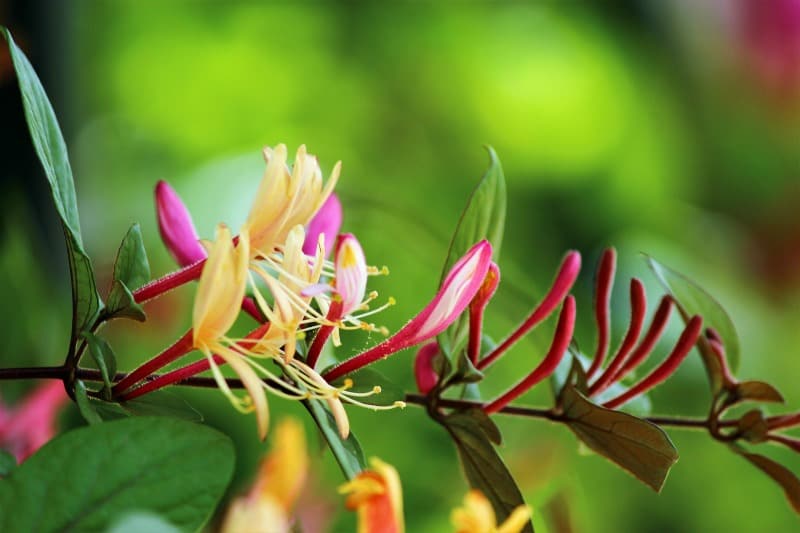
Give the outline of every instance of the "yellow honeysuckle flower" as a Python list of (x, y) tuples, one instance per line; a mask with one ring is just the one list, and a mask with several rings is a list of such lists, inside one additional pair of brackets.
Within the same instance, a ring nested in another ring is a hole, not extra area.
[(292, 170), (287, 165), (287, 150), (285, 144), (279, 144), (273, 149), (265, 147), (264, 152), (267, 165), (252, 208), (245, 224), (251, 236), (252, 254), (269, 255), (275, 245), (284, 242), (289, 231), (297, 225), (306, 225), (331, 194), (340, 174), (341, 162), (336, 163), (327, 182), (323, 188), (322, 173), (316, 157), (307, 153), (305, 144), (298, 148)]
[(404, 524), (402, 504), (402, 490), (399, 475), (394, 467), (376, 458), (371, 458), (370, 463), (372, 469), (364, 471), (350, 481), (339, 487), (339, 493), (347, 495), (345, 504), (348, 509), (357, 512), (358, 522), (358, 533), (404, 533)]
[(262, 460), (257, 477), (248, 493), (234, 500), (229, 507), (221, 529), (221, 533), (287, 533), (291, 530), (292, 512), (305, 483), (308, 472), (308, 453), (302, 425), (296, 419), (286, 418), (275, 429), (271, 452)]
[(451, 516), (451, 521), (455, 528), (456, 533), (519, 533), (529, 521), (531, 515), (530, 508), (524, 505), (517, 507), (501, 526), (497, 524), (495, 514), (490, 502), (479, 490), (469, 490), (463, 501), (463, 507), (454, 509)]

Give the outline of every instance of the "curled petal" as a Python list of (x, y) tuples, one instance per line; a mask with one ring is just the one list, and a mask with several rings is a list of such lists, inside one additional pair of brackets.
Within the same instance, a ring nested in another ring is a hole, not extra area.
[(306, 238), (303, 246), (303, 250), (306, 255), (315, 256), (319, 235), (324, 235), (324, 245), (325, 255), (329, 254), (332, 249), (335, 238), (339, 231), (342, 221), (342, 207), (340, 201), (335, 193), (332, 192), (308, 224)]
[(180, 266), (184, 267), (206, 258), (206, 252), (200, 243), (191, 215), (179, 196), (169, 184), (162, 180), (157, 183), (155, 191), (157, 218), (160, 234), (169, 252)]
[(439, 354), (438, 343), (434, 341), (424, 345), (418, 352), (414, 362), (414, 373), (417, 386), (420, 393), (426, 394), (435, 387), (438, 381), (439, 377), (433, 366), (433, 360)]
[(453, 267), (444, 280), (439, 291), (432, 301), (415, 317), (393, 336), (376, 346), (334, 367), (323, 376), (326, 380), (331, 381), (398, 351), (423, 342), (441, 333), (464, 311), (479, 289), (485, 278), (491, 262), (492, 248), (488, 241), (483, 240), (472, 247)]

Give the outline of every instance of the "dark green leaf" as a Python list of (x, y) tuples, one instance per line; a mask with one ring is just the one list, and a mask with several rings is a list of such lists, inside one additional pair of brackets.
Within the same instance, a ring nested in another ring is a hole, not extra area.
[(731, 405), (743, 401), (752, 401), (778, 403), (784, 403), (785, 401), (783, 397), (777, 389), (768, 383), (757, 381), (744, 381), (736, 384), (732, 392)]
[(348, 390), (355, 392), (362, 393), (374, 391), (375, 387), (380, 387), (380, 392), (362, 399), (365, 403), (384, 406), (393, 405), (397, 402), (403, 401), (405, 397), (405, 393), (404, 389), (377, 371), (367, 368), (363, 368), (333, 382), (334, 386), (341, 387), (348, 379), (352, 381), (352, 385)]
[(115, 354), (106, 340), (89, 332), (84, 332), (82, 336), (86, 341), (88, 345), (89, 351), (102, 377), (104, 385), (103, 393), (106, 399), (110, 400), (113, 383), (112, 377), (116, 374), (117, 367)]
[(118, 250), (113, 271), (114, 279), (120, 281), (129, 289), (134, 290), (142, 286), (150, 280), (150, 268), (143, 242), (141, 231), (140, 227), (138, 223), (134, 223), (127, 232)]
[[(730, 369), (735, 372), (738, 367), (740, 356), (740, 344), (738, 334), (730, 317), (721, 304), (695, 282), (681, 274), (661, 264), (651, 257), (646, 256), (647, 263), (668, 293), (672, 295), (685, 322), (689, 321), (693, 315), (699, 315), (703, 317), (705, 327), (713, 327), (717, 332), (722, 340), (726, 353)], [(718, 360), (714, 355), (705, 337), (701, 336), (697, 346), (706, 367), (714, 391), (720, 391), (722, 384), (722, 371)]]
[[(495, 450), (486, 431), (486, 424), (469, 411), (455, 413), (443, 419), (442, 422), (454, 441), (466, 477), (471, 487), (480, 490), (492, 504), (499, 523), (503, 522), (517, 507), (525, 504), (522, 495), (515, 481), (502, 460)], [(529, 522), (522, 531), (529, 533), (533, 532), (533, 525)]]
[(590, 402), (571, 386), (567, 385), (562, 394), (562, 406), (567, 425), (590, 449), (610, 460), (658, 492), (660, 491), (671, 467), (678, 459), (677, 451), (666, 433), (656, 425), (628, 414), (603, 408)]
[(303, 402), (314, 419), (346, 478), (352, 479), (367, 467), (361, 446), (351, 430), (347, 439), (342, 439), (340, 435), (334, 418), (322, 400), (309, 399)]
[(28, 59), (17, 46), (8, 30), (3, 27), (3, 32), (8, 43), (10, 54), (18, 79), (25, 114), (35, 150), (42, 165), (51, 188), (54, 203), (64, 230), (70, 267), (74, 311), (71, 341), (76, 341), (80, 332), (88, 328), (103, 305), (97, 291), (91, 262), (83, 249), (73, 177), (64, 140), (54, 112), (40, 81)]
[(3, 513), (0, 517), (0, 531), (52, 532), (59, 531), (103, 531), (128, 511), (156, 513), (182, 531), (197, 531), (210, 517), (230, 480), (234, 463), (234, 448), (227, 436), (207, 427), (166, 417), (140, 417), (109, 422), (72, 431), (56, 438), (27, 460), (10, 476), (0, 483), (0, 509), (14, 509), (14, 513)]
[(761, 470), (781, 486), (784, 491), (785, 495), (791, 506), (796, 513), (800, 514), (800, 480), (788, 469), (782, 465), (762, 455), (747, 452), (739, 446), (733, 445), (729, 448), (746, 459), (752, 464)]
[(78, 379), (75, 383), (74, 388), (75, 400), (80, 413), (87, 422), (91, 425), (101, 423), (103, 420), (98, 414), (88, 396), (88, 392), (83, 382)]
[(738, 420), (737, 427), (743, 438), (752, 443), (760, 443), (766, 441), (769, 428), (761, 410), (759, 409), (754, 409), (747, 412)]
[[(489, 167), (472, 193), (459, 221), (451, 241), (442, 276), (442, 281), (454, 264), (475, 244), (483, 239), (487, 239), (493, 246), (493, 256), (496, 263), (499, 254), (503, 235), (506, 212), (506, 187), (502, 167), (493, 148), (487, 147), (490, 160)], [(437, 338), (443, 353), (451, 357), (458, 352), (458, 346), (464, 343), (468, 327), (468, 319), (463, 315)]]
[(108, 533), (139, 533), (143, 532), (152, 533), (180, 533), (180, 530), (170, 524), (157, 515), (151, 513), (137, 512), (125, 514), (108, 531)]
[(479, 383), (484, 377), (484, 373), (475, 367), (467, 356), (461, 356), (457, 358), (456, 365), (456, 369), (452, 378), (454, 383)]
[(17, 468), (17, 463), (16, 459), (14, 455), (4, 450), (0, 450), (0, 477), (4, 477), (9, 475), (13, 471)]
[(192, 422), (201, 422), (205, 419), (202, 414), (191, 406), (180, 394), (169, 390), (156, 390), (133, 400), (130, 400), (118, 405), (125, 411), (131, 415), (136, 416), (167, 416), (181, 419)]
[(109, 292), (106, 311), (107, 318), (127, 318), (142, 322), (146, 321), (146, 315), (141, 305), (136, 302), (132, 293), (124, 283), (118, 280), (114, 280), (112, 286), (111, 291)]

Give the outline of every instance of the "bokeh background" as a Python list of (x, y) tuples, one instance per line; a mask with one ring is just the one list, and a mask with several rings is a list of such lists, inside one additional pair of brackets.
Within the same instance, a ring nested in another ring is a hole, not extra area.
[[(501, 262), (503, 283), (489, 311), (488, 330), (498, 339), (538, 301), (566, 249), (580, 249), (586, 266), (578, 287), (581, 344), (592, 347), (591, 271), (603, 247), (613, 243), (620, 253), (620, 276), (640, 276), (647, 284), (652, 307), (661, 292), (639, 254), (644, 251), (701, 282), (726, 306), (738, 327), (744, 350), (739, 376), (773, 381), (792, 405), (800, 405), (800, 305), (800, 182), (797, 175), (800, 124), (800, 0), (717, 0), (701, 1), (523, 2), (289, 3), (124, 0), (62, 3), (0, 1), (0, 20), (28, 53), (54, 103), (70, 148), (85, 240), (103, 286), (107, 286), (116, 247), (132, 221), (141, 222), (154, 275), (173, 269), (156, 230), (152, 194), (157, 179), (168, 179), (190, 206), (201, 234), (210, 237), (216, 222), (241, 223), (263, 170), (260, 148), (284, 141), (292, 149), (305, 142), (327, 173), (340, 158), (345, 168), (338, 189), (345, 206), (345, 230), (357, 233), (372, 264), (390, 266), (391, 276), (376, 280), (376, 289), (399, 300), (379, 321), (395, 330), (434, 294), (450, 235), (470, 191), (487, 165), (484, 143), (497, 149), (508, 181), (509, 209)], [(583, 456), (568, 430), (532, 420), (499, 419), (506, 440), (501, 450), (533, 508), (537, 531), (784, 531), (798, 525), (778, 486), (702, 433), (671, 432), (681, 454), (660, 497), (598, 456)], [(60, 232), (23, 121), (16, 83), (5, 51), (0, 54), (0, 217), (0, 330), (3, 340), (2, 365), (60, 363), (69, 328), (68, 275)], [(415, 407), (379, 415), (351, 409), (353, 427), (367, 452), (397, 465), (403, 479), (408, 531), (448, 531), (449, 511), (466, 491), (448, 436)], [(147, 324), (119, 323), (105, 330), (126, 369), (166, 346), (188, 326), (192, 294), (188, 288), (151, 304)], [(233, 493), (248, 483), (265, 445), (256, 439), (254, 419), (235, 415), (218, 391), (184, 393), (209, 423), (231, 434), (240, 451)], [(704, 415), (709, 398), (699, 357), (691, 357), (671, 382), (652, 394), (656, 413)], [(489, 397), (527, 371), (542, 354), (553, 323), (548, 323), (494, 368), (482, 391)], [(342, 508), (334, 489), (342, 478), (308, 426), (322, 496), (336, 512)], [(411, 390), (411, 353), (400, 353), (378, 367)], [(627, 318), (626, 283), (618, 282), (614, 294), (615, 340), (622, 336)], [(274, 419), (303, 411), (277, 398), (271, 402)], [(527, 404), (548, 405), (550, 393), (544, 385), (522, 399)], [(800, 462), (782, 449), (766, 450), (799, 473)], [(353, 530), (353, 517), (338, 511), (332, 531)], [(351, 335), (342, 356), (377, 340)], [(24, 393), (25, 385), (2, 384), (6, 401)], [(79, 416), (68, 410), (62, 424), (79, 424)]]

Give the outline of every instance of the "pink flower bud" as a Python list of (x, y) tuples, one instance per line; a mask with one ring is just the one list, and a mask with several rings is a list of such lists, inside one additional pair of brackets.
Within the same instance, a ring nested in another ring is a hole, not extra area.
[(341, 203), (335, 193), (331, 193), (330, 195), (307, 225), (306, 236), (303, 246), (303, 251), (306, 255), (315, 256), (320, 234), (324, 234), (324, 239), (325, 253), (326, 257), (330, 254), (335, 238), (339, 231), (342, 221), (342, 208)]
[(14, 454), (19, 462), (24, 460), (55, 436), (57, 416), (63, 407), (69, 400), (61, 381), (49, 381), (40, 384), (26, 397), (18, 407), (9, 410), (0, 403), (0, 449), (5, 449)]
[(417, 353), (414, 364), (414, 374), (418, 390), (423, 394), (426, 394), (435, 387), (438, 381), (439, 377), (433, 366), (433, 360), (439, 354), (438, 343), (434, 341), (423, 346)]
[(180, 266), (187, 266), (206, 258), (207, 253), (200, 244), (198, 235), (189, 212), (179, 196), (165, 181), (161, 180), (157, 185), (155, 191), (158, 225), (162, 239), (170, 253)]
[(341, 315), (346, 315), (356, 310), (361, 304), (365, 296), (367, 281), (367, 266), (363, 250), (358, 241), (352, 234), (339, 235), (336, 247), (335, 266), (335, 289), (342, 301)]

